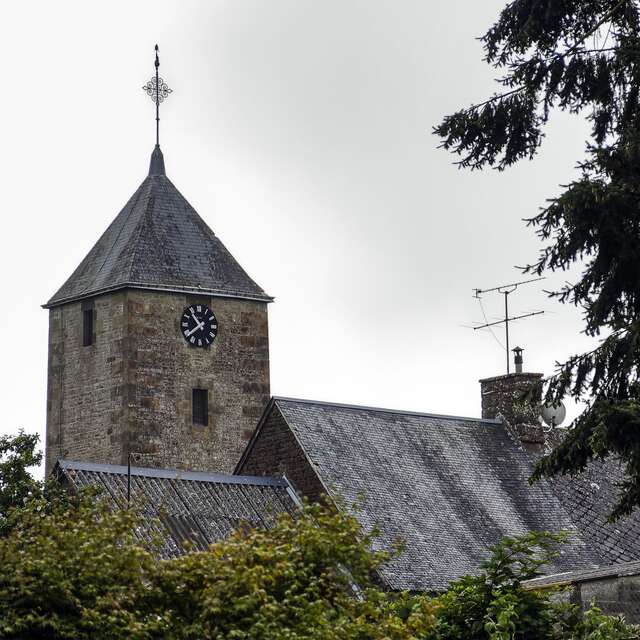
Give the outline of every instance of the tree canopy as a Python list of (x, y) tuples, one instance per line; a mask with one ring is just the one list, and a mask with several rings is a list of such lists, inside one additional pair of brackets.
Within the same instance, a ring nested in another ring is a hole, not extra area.
[(9, 524), (8, 517), (10, 512), (13, 508), (23, 506), (26, 500), (40, 490), (40, 483), (34, 479), (28, 469), (39, 465), (42, 459), (42, 454), (37, 448), (39, 440), (38, 434), (27, 434), (20, 430), (16, 436), (7, 435), (0, 437), (0, 536), (7, 534)]
[(637, 0), (513, 0), (504, 8), (495, 24), (481, 37), (485, 61), (498, 71), (501, 90), (483, 101), (445, 117), (435, 130), (444, 148), (460, 155), (459, 166), (472, 169), (495, 168), (501, 171), (523, 158), (533, 158), (543, 142), (545, 126), (554, 110), (585, 116), (591, 124), (591, 138), (579, 163), (580, 177), (564, 187), (564, 191), (527, 221), (544, 243), (538, 258), (524, 270), (538, 275), (577, 267), (581, 274), (551, 295), (560, 301), (578, 306), (584, 313), (584, 333), (601, 339), (594, 351), (577, 354), (558, 364), (554, 375), (548, 379), (546, 401), (555, 403), (568, 396), (587, 404), (557, 448), (538, 463), (533, 479), (560, 473), (580, 473), (593, 458), (620, 457), (627, 473), (611, 518), (630, 513), (640, 502), (640, 19)]
[(507, 540), (495, 547), (477, 576), (460, 578), (447, 592), (436, 596), (386, 593), (377, 583), (376, 569), (389, 555), (371, 550), (372, 537), (364, 534), (356, 519), (322, 506), (308, 506), (294, 518), (284, 514), (270, 531), (241, 528), (228, 539), (211, 546), (209, 550), (164, 560), (137, 542), (136, 528), (141, 524), (135, 510), (115, 510), (92, 491), (75, 496), (35, 497), (11, 513), (12, 527), (0, 543), (0, 637), (5, 639), (106, 640), (203, 640), (499, 640), (627, 640), (636, 635), (620, 618), (604, 616), (594, 608), (584, 615), (576, 606), (556, 604), (550, 593), (526, 589), (522, 582), (535, 576), (554, 553), (558, 538), (541, 532)]

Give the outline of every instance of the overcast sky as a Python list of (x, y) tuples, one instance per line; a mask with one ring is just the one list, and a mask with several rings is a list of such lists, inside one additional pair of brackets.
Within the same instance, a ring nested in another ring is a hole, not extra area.
[[(505, 3), (498, 0), (356, 0), (114, 1), (104, 2), (3, 2), (0, 9), (0, 169), (2, 192), (0, 354), (1, 433), (21, 428), (45, 434), (48, 311), (39, 308), (67, 278), (146, 175), (154, 140), (154, 107), (141, 88), (153, 72), (153, 44), (160, 44), (161, 74), (175, 91), (162, 107), (161, 139), (168, 175), (253, 278), (277, 300), (269, 307), (273, 394), (476, 417), (480, 411), (479, 378), (504, 373), (504, 352), (491, 334), (463, 327), (484, 318), (471, 290), (524, 279), (514, 267), (535, 259), (540, 243), (520, 219), (531, 216), (574, 175), (574, 163), (582, 156), (588, 128), (579, 118), (554, 117), (540, 157), (504, 172), (460, 172), (430, 130), (444, 115), (493, 91), (492, 72), (482, 61), (478, 40)], [(525, 369), (551, 373), (555, 361), (588, 346), (577, 311), (548, 300), (536, 283), (512, 295), (513, 314), (545, 308), (549, 313), (513, 326), (511, 343), (525, 347)], [(490, 320), (502, 314), (502, 297), (488, 294), (483, 301)], [(549, 288), (561, 281), (559, 276), (543, 284)]]

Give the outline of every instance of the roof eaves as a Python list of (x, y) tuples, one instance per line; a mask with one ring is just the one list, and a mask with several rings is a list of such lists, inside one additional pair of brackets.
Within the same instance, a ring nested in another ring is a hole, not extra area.
[(125, 289), (147, 290), (171, 293), (178, 293), (208, 295), (215, 297), (247, 300), (268, 303), (273, 302), (275, 298), (266, 294), (261, 295), (241, 292), (234, 292), (186, 286), (177, 287), (172, 285), (153, 284), (133, 282), (125, 282), (116, 285), (60, 298), (52, 298), (46, 303), (40, 306), (45, 309), (49, 309), (66, 304)]
[(609, 565), (593, 568), (565, 572), (542, 576), (525, 581), (523, 585), (525, 589), (532, 589), (572, 584), (599, 580), (614, 577), (635, 576), (640, 574), (640, 561), (635, 560), (629, 562)]

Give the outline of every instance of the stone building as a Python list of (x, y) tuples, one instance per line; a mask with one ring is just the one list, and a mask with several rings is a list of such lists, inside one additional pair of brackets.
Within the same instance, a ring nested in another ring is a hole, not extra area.
[[(533, 530), (568, 531), (571, 535), (554, 565), (547, 568), (549, 573), (583, 570), (640, 559), (640, 518), (637, 514), (615, 524), (606, 523), (607, 510), (613, 502), (622, 471), (617, 463), (592, 463), (583, 476), (528, 484), (538, 454), (530, 452), (530, 430), (495, 415), (477, 419), (276, 397), (272, 399), (236, 468), (236, 474), (285, 476), (297, 492), (315, 501), (324, 495), (339, 505), (359, 504), (353, 512), (367, 532), (375, 526), (380, 530), (379, 547), (390, 548), (398, 539), (405, 542), (404, 552), (382, 568), (382, 578), (389, 588), (434, 591), (443, 589), (451, 580), (475, 571), (491, 546), (507, 536), (520, 535)], [(518, 399), (522, 373), (502, 377), (502, 392)]]
[(537, 529), (571, 531), (571, 538), (549, 573), (585, 581), (584, 576), (627, 575), (621, 566), (640, 560), (640, 518), (637, 514), (614, 525), (605, 521), (622, 475), (617, 462), (592, 463), (581, 477), (528, 484), (533, 465), (548, 443), (539, 419), (541, 374), (519, 372), (481, 380), (482, 418), (471, 418), (270, 397), (267, 305), (272, 299), (246, 273), (165, 175), (163, 155), (156, 145), (146, 179), (64, 285), (45, 305), (50, 314), (46, 456), (46, 467), (71, 489), (98, 483), (120, 507), (126, 486), (150, 503), (150, 521), (160, 517), (166, 535), (166, 554), (179, 553), (186, 538), (201, 548), (225, 535), (241, 521), (268, 527), (275, 513), (294, 512), (300, 497), (331, 500), (341, 509), (359, 501), (359, 509), (353, 512), (365, 530), (380, 528), (379, 547), (404, 541), (404, 551), (381, 569), (380, 579), (390, 590), (439, 591), (455, 578), (474, 571), (499, 539)]
[(272, 300), (246, 273), (166, 175), (162, 151), (155, 146), (147, 177), (71, 276), (45, 305), (50, 314), (46, 446), (46, 470), (48, 474), (58, 458), (124, 465), (132, 453), (147, 466), (223, 472), (232, 470), (270, 396), (267, 304)]

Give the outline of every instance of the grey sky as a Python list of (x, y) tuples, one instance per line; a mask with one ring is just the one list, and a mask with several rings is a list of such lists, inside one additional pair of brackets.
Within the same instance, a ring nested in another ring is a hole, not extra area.
[[(478, 378), (503, 373), (505, 357), (491, 335), (460, 327), (483, 318), (470, 290), (521, 279), (514, 266), (534, 259), (539, 243), (522, 222), (574, 175), (573, 166), (583, 153), (586, 126), (576, 118), (555, 117), (541, 156), (505, 172), (460, 173), (429, 131), (442, 116), (491, 92), (493, 72), (481, 62), (480, 36), (504, 5), (502, 1), (315, 0), (131, 2), (113, 1), (101, 4), (78, 1), (3, 3), (0, 9), (0, 57), (3, 61), (0, 119), (2, 193), (0, 353), (1, 431), (45, 431), (47, 312), (39, 308), (66, 279), (145, 176), (154, 140), (153, 106), (140, 87), (153, 74), (153, 43), (161, 47), (161, 74), (175, 91), (162, 108), (161, 139), (168, 175), (255, 280), (277, 299), (269, 309), (273, 394), (472, 416), (480, 414)], [(512, 343), (525, 347), (525, 368), (550, 373), (554, 361), (586, 346), (578, 312), (547, 300), (536, 284), (513, 296), (513, 313), (543, 308), (555, 312), (514, 326)], [(487, 296), (484, 301), (489, 317), (501, 315), (501, 298)]]

